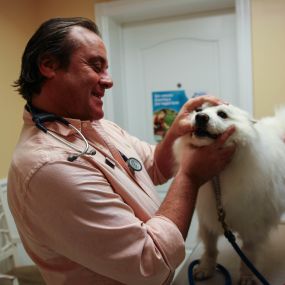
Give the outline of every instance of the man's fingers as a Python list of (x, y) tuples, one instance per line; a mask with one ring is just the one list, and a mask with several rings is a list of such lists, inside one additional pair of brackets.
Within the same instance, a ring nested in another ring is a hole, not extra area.
[(222, 100), (211, 95), (205, 95), (203, 96), (197, 97), (189, 100), (189, 101), (185, 103), (185, 107), (188, 112), (191, 112), (199, 107), (203, 104), (207, 102), (212, 104), (213, 105), (219, 105), (224, 103)]
[(190, 119), (184, 118), (186, 119), (182, 119), (180, 122), (180, 128), (183, 129), (183, 133), (192, 133), (193, 129), (193, 128), (189, 120)]
[(235, 132), (235, 127), (233, 126), (231, 126), (219, 137), (218, 142), (219, 145), (223, 145), (231, 135)]

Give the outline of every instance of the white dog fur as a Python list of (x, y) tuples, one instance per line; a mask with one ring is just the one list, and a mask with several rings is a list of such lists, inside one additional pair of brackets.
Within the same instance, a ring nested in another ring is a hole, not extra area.
[[(264, 118), (257, 122), (251, 119), (248, 113), (232, 105), (209, 106), (204, 104), (203, 106), (189, 115), (189, 119), (195, 131), (192, 135), (188, 134), (177, 140), (174, 146), (174, 152), (178, 163), (185, 147), (189, 147), (189, 145), (200, 146), (211, 144), (219, 134), (223, 133), (229, 126), (234, 125), (236, 129), (234, 133), (225, 144), (236, 143), (236, 149), (233, 159), (219, 177), (221, 186), (222, 198), (222, 203), (226, 213), (226, 222), (231, 230), (237, 233), (242, 241), (242, 250), (257, 267), (260, 250), (268, 237), (271, 230), (278, 225), (281, 216), (285, 209), (285, 144), (283, 140), (285, 132), (285, 108), (277, 111), (274, 117)], [(199, 266), (195, 269), (195, 279), (200, 280), (209, 278), (214, 274), (217, 255), (217, 238), (224, 232), (217, 218), (215, 197), (211, 182), (207, 182), (199, 191), (197, 202), (197, 210), (199, 222), (199, 234), (204, 244), (205, 250)], [(246, 266), (241, 263), (240, 276), (240, 284), (245, 285), (256, 284), (256, 280)]]

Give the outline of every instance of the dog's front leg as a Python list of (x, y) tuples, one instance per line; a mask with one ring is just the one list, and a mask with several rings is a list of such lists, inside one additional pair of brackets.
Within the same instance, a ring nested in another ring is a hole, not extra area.
[(201, 258), (200, 263), (194, 270), (194, 276), (196, 280), (202, 280), (207, 279), (213, 276), (215, 272), (217, 255), (218, 255), (217, 244), (218, 235), (214, 234), (214, 233), (209, 231), (204, 225), (200, 224), (199, 231), (200, 238), (202, 239), (204, 246), (204, 252)]

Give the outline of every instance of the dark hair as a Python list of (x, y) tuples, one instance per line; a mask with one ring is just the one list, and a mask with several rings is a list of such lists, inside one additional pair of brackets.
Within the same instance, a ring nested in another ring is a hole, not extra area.
[(41, 73), (39, 69), (39, 65), (44, 56), (51, 55), (58, 63), (60, 68), (67, 68), (69, 64), (71, 55), (77, 45), (76, 41), (72, 40), (69, 36), (70, 31), (73, 26), (80, 26), (92, 31), (96, 34), (101, 37), (99, 30), (95, 23), (88, 19), (80, 17), (75, 17), (71, 18), (54, 18), (47, 21), (42, 24), (28, 42), (22, 57), (22, 62), (20, 75), (18, 80), (15, 81), (14, 86), (26, 101), (31, 101), (33, 95), (39, 93), (46, 78)]

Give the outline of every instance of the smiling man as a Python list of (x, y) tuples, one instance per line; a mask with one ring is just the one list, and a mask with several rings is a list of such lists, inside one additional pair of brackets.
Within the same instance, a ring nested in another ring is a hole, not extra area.
[[(108, 72), (108, 65), (105, 46), (99, 35), (81, 26), (75, 26), (70, 31), (67, 37), (75, 47), (67, 67), (62, 69), (60, 59), (51, 54), (43, 54), (39, 66), (40, 73), (46, 78), (44, 86), (40, 91), (40, 96), (32, 96), (32, 102), (33, 106), (46, 111), (55, 113), (63, 117), (74, 118), (84, 120), (97, 120), (103, 118), (103, 103), (102, 99), (106, 89), (111, 88), (113, 84)], [(59, 94), (66, 94), (60, 97)]]
[[(103, 98), (106, 90), (114, 85), (108, 73), (108, 63), (105, 46), (94, 22), (83, 18), (55, 18), (43, 23), (29, 41), (23, 54), (21, 74), (16, 83), (19, 92), (27, 102), (23, 117), (24, 123), (12, 160), (8, 180), (8, 198), (10, 207), (25, 248), (40, 270), (48, 285), (92, 285), (96, 284), (113, 285), (117, 284), (144, 285), (170, 284), (175, 270), (183, 260), (185, 251), (184, 245), (194, 209), (198, 188), (213, 176), (219, 173), (231, 159), (234, 149), (221, 147), (233, 130), (228, 131), (211, 146), (200, 149), (187, 149), (165, 200), (160, 203), (154, 186), (163, 183), (173, 176), (173, 164), (172, 145), (177, 138), (192, 130), (186, 119), (190, 112), (205, 102), (220, 103), (218, 99), (207, 96), (191, 100), (185, 104), (160, 144), (153, 146), (132, 136), (112, 122), (103, 119)], [(48, 131), (37, 128), (33, 112), (40, 114)], [(80, 153), (72, 160), (68, 158), (75, 152)], [(66, 121), (83, 134), (66, 125)], [(89, 143), (88, 152), (81, 152)]]

